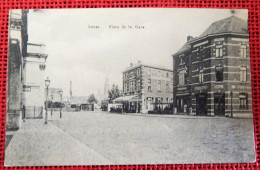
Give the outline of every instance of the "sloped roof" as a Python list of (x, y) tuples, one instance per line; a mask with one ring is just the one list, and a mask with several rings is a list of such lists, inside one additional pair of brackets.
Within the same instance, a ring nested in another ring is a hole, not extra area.
[(246, 21), (235, 16), (231, 16), (231, 17), (220, 20), (213, 23), (198, 37), (201, 37), (212, 34), (225, 33), (238, 33), (247, 34), (248, 32), (248, 26), (247, 21)]
[[(244, 20), (235, 16), (231, 16), (231, 17), (226, 18), (215, 22), (210, 25), (200, 36), (193, 39), (190, 41), (193, 41), (208, 35), (223, 33), (233, 33), (248, 34), (248, 26), (247, 21)], [(188, 40), (174, 55), (173, 53), (173, 56), (181, 53), (185, 51), (190, 49), (191, 47)]]
[(173, 55), (178, 54), (185, 51), (190, 49), (191, 47), (188, 43), (187, 41), (186, 43)]

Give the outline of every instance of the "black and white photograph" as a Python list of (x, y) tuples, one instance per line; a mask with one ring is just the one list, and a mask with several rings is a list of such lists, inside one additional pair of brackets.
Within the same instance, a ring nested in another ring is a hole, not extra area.
[(249, 35), (248, 30), (248, 10), (242, 9), (142, 8), (124, 8), (118, 9), (102, 8), (98, 9), (51, 9), (9, 10), (8, 46), (8, 66), (6, 115), (5, 166), (99, 165), (170, 164), (223, 163), (255, 163), (255, 146), (252, 103)]

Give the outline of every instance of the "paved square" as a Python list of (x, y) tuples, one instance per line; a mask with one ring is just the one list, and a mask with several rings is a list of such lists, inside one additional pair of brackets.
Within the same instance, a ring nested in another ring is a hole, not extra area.
[(13, 135), (9, 144), (5, 152), (5, 165), (14, 165), (18, 166), (31, 165), (83, 165), (90, 164), (94, 165), (109, 164), (162, 164), (185, 163), (222, 163), (253, 162), (255, 159), (253, 121), (252, 119), (240, 119), (221, 117), (202, 117), (192, 116), (170, 115), (115, 114), (104, 112), (85, 112), (64, 112), (61, 120), (59, 117), (59, 113), (55, 111), (53, 116), (49, 116), (49, 121), (48, 125), (44, 125), (44, 119), (32, 119), (24, 121), (22, 128), (16, 132), (7, 132), (7, 135)]

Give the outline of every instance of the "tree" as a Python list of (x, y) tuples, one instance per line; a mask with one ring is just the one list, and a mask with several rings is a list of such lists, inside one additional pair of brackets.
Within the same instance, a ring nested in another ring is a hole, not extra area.
[(121, 96), (121, 92), (118, 87), (118, 85), (113, 84), (111, 90), (108, 91), (108, 97), (109, 103), (112, 103), (113, 100)]
[(90, 103), (97, 103), (99, 101), (95, 98), (94, 94), (92, 94), (88, 97), (87, 101)]

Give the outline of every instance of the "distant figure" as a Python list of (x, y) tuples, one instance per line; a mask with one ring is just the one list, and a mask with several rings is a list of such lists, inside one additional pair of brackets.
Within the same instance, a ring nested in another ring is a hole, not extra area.
[(184, 108), (184, 113), (187, 113), (187, 105), (185, 103)]
[(23, 122), (25, 122), (25, 105), (23, 105), (22, 110), (23, 118)]

